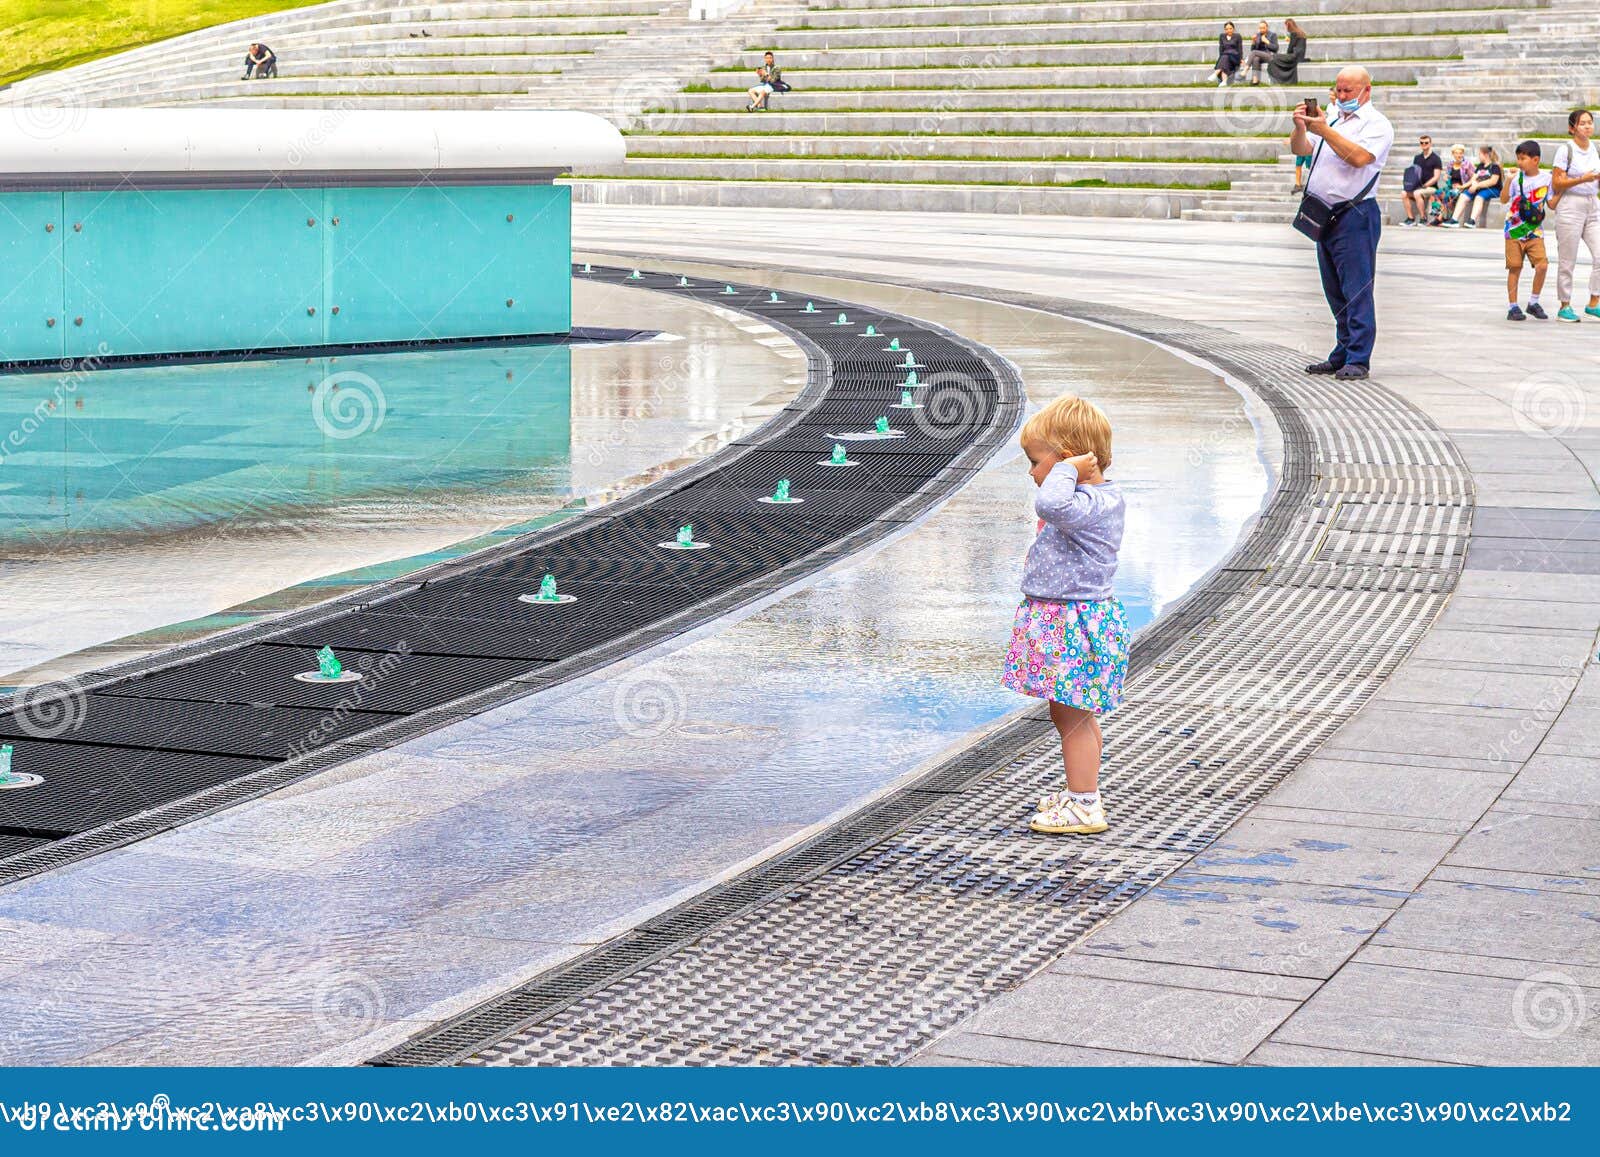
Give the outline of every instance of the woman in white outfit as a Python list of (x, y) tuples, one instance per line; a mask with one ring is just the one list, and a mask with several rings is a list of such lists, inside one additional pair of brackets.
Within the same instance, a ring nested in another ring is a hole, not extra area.
[(1587, 109), (1573, 110), (1568, 119), (1570, 141), (1557, 147), (1552, 165), (1552, 191), (1557, 199), (1554, 212), (1558, 257), (1557, 294), (1560, 304), (1559, 321), (1580, 322), (1578, 314), (1572, 309), (1573, 277), (1580, 241), (1588, 250), (1591, 263), (1588, 306), (1583, 312), (1600, 319), (1600, 200), (1600, 153), (1591, 139), (1594, 128), (1594, 117)]

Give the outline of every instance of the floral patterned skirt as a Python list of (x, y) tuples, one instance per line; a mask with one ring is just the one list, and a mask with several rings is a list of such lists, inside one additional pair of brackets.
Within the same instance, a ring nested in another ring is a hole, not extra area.
[(1112, 711), (1122, 703), (1130, 634), (1122, 604), (1116, 598), (1059, 603), (1025, 597), (1019, 606), (1001, 680), (1004, 686), (1019, 693), (1066, 704), (1098, 715)]

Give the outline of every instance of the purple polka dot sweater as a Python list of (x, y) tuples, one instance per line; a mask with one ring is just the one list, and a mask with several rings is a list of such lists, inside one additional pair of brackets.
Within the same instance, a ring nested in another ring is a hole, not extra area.
[(1108, 481), (1098, 485), (1080, 485), (1075, 468), (1068, 462), (1057, 462), (1038, 491), (1034, 509), (1044, 524), (1027, 554), (1021, 590), (1031, 598), (1054, 602), (1107, 599), (1113, 596), (1112, 584), (1124, 529), (1125, 501), (1117, 484)]

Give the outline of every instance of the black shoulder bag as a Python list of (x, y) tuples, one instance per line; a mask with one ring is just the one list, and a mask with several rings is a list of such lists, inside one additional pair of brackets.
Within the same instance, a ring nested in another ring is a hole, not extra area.
[(1310, 192), (1311, 175), (1326, 141), (1319, 141), (1318, 148), (1308, 169), (1303, 197), (1293, 223), (1295, 229), (1315, 242), (1319, 242), (1333, 227), (1339, 218), (1355, 204), (1362, 200), (1372, 190), (1381, 172), (1374, 173), (1372, 177), (1354, 198), (1336, 203), (1329, 202)]

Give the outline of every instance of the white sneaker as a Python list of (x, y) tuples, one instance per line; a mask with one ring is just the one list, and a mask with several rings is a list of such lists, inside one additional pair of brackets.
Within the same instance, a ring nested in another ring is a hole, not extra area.
[(1098, 834), (1109, 829), (1102, 803), (1098, 802), (1092, 807), (1086, 807), (1068, 798), (1059, 801), (1056, 807), (1037, 813), (1029, 824), (1032, 831), (1050, 834)]

